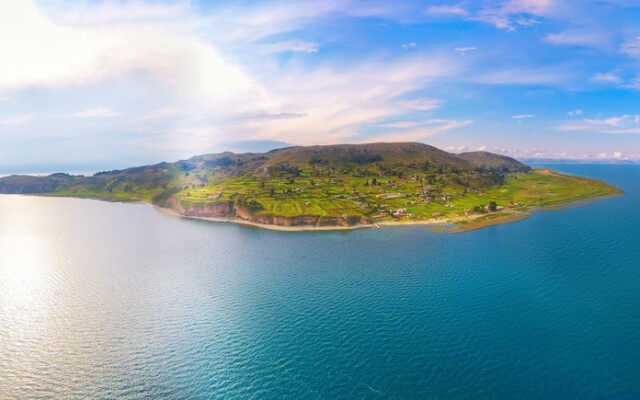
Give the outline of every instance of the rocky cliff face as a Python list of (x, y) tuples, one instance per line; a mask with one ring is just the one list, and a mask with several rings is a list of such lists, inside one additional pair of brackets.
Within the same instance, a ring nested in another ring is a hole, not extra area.
[(296, 216), (290, 217), (284, 216), (262, 215), (254, 215), (246, 209), (231, 202), (226, 202), (195, 205), (185, 207), (176, 199), (172, 199), (167, 202), (167, 206), (181, 214), (188, 217), (215, 218), (225, 217), (242, 219), (248, 221), (259, 224), (291, 227), (298, 226), (313, 226), (320, 227), (343, 226), (347, 227), (359, 224), (364, 225), (369, 225), (373, 222), (365, 217), (351, 216), (346, 218), (338, 217), (304, 216)]
[(214, 203), (212, 204), (207, 204), (203, 205), (191, 206), (186, 209), (184, 213), (186, 216), (197, 217), (223, 217), (228, 215), (232, 210), (231, 204), (227, 203)]
[(304, 216), (295, 216), (291, 217), (266, 215), (252, 215), (248, 210), (236, 205), (234, 208), (235, 217), (243, 219), (251, 222), (268, 225), (285, 226), (289, 227), (298, 226), (311, 226), (320, 227), (343, 226), (348, 227), (358, 224), (369, 225), (373, 222), (364, 217), (353, 216), (345, 218), (339, 217)]
[(224, 202), (226, 203), (215, 203), (192, 205), (185, 208), (176, 198), (168, 200), (165, 206), (177, 212), (182, 215), (189, 217), (223, 217), (228, 216), (232, 211), (232, 203)]

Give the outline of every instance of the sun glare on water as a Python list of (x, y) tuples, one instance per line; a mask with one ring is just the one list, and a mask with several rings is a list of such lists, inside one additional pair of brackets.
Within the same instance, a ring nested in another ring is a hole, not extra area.
[(2, 235), (0, 239), (0, 265), (4, 271), (2, 286), (4, 290), (3, 296), (11, 304), (20, 308), (27, 308), (31, 305), (35, 305), (46, 290), (48, 280), (46, 276), (47, 272), (47, 241), (36, 235), (26, 235), (8, 236)]
[[(51, 267), (56, 261), (55, 241), (49, 226), (43, 226), (38, 215), (24, 214), (20, 204), (30, 203), (30, 209), (40, 202), (36, 199), (22, 198), (18, 202), (16, 197), (3, 202), (0, 213), (0, 313), (3, 321), (10, 321), (16, 329), (5, 332), (15, 339), (21, 338), (25, 335), (33, 335), (43, 331), (52, 321), (51, 311), (55, 303), (55, 269)], [(6, 344), (15, 341), (2, 341)]]

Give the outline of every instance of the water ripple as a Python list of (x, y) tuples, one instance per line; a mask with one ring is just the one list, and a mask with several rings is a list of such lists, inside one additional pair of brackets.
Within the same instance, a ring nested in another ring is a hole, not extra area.
[(580, 207), (537, 214), (522, 222), (455, 235), (435, 234), (420, 228), (396, 228), (348, 232), (326, 232), (295, 235), (171, 218), (143, 205), (117, 204), (85, 200), (0, 196), (0, 397), (9, 399), (88, 398), (136, 399), (283, 398), (370, 398), (375, 399), (440, 398), (640, 398), (640, 265), (637, 260), (640, 246), (640, 167), (567, 166), (572, 172), (596, 176), (622, 186), (628, 195)]

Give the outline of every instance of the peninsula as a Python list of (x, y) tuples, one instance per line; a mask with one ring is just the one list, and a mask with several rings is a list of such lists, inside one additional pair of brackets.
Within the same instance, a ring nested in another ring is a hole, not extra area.
[(452, 154), (422, 143), (373, 143), (369, 144), (291, 147), (260, 153), (237, 154), (229, 152), (196, 156), (187, 160), (97, 173), (92, 176), (77, 176), (61, 173), (44, 176), (9, 176), (0, 179), (0, 193), (92, 198), (114, 201), (135, 201), (148, 203), (186, 217), (246, 223), (274, 229), (343, 229), (394, 224), (438, 224), (452, 231), (467, 230), (525, 218), (536, 208), (553, 207), (589, 199), (620, 194), (620, 190), (601, 181), (559, 174), (550, 170), (534, 169), (512, 158), (486, 152)]

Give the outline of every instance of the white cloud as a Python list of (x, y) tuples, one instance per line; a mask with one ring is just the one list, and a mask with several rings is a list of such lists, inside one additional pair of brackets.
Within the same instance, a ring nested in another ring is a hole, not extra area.
[(430, 14), (449, 15), (464, 16), (469, 15), (467, 11), (459, 5), (451, 5), (453, 6), (445, 5), (440, 5), (438, 6), (431, 6), (427, 8), (426, 12)]
[(534, 115), (532, 114), (523, 114), (519, 115), (512, 115), (514, 116), (510, 117), (518, 122), (518, 124), (522, 124), (522, 121), (526, 120), (524, 119), (529, 119), (534, 117)]
[[(640, 159), (640, 156), (628, 156), (619, 151), (615, 151), (594, 153), (571, 153), (564, 151), (555, 151), (547, 149), (520, 149), (497, 147), (493, 147), (492, 152), (505, 155), (511, 157), (522, 160), (531, 159), (576, 160), (610, 160), (633, 159)], [(470, 151), (466, 149), (462, 151)]]
[(456, 153), (465, 152), (469, 150), (468, 146), (447, 146), (443, 149), (449, 152), (454, 152)]
[(528, 27), (532, 27), (538, 25), (542, 23), (540, 19), (526, 17), (522, 16), (524, 17), (518, 17), (515, 21), (518, 25)]
[(607, 73), (598, 73), (594, 75), (592, 79), (595, 81), (605, 83), (621, 84), (624, 81), (614, 72), (609, 72)]
[(636, 90), (640, 90), (640, 71), (638, 71), (638, 73), (639, 75), (624, 85), (624, 87), (629, 88)]
[(464, 8), (459, 5), (449, 6), (451, 5), (430, 6), (426, 11), (428, 14), (457, 16), (469, 21), (475, 21), (489, 24), (506, 31), (515, 31), (517, 26), (528, 27), (532, 27), (542, 23), (541, 17), (556, 16), (561, 15), (557, 10), (561, 8), (559, 2), (552, 0), (507, 0), (498, 2), (498, 1), (475, 2), (480, 4), (480, 7), (476, 7)]
[[(124, 13), (113, 12), (107, 20), (111, 22), (116, 18), (125, 18), (124, 22), (120, 20), (116, 29), (89, 28), (56, 23), (43, 14), (31, 1), (4, 2), (0, 2), (0, 47), (3, 61), (0, 65), (0, 92), (14, 91), (32, 87), (60, 87), (93, 84), (106, 80), (141, 73), (163, 85), (176, 91), (204, 93), (211, 95), (220, 95), (234, 91), (248, 90), (253, 85), (248, 76), (238, 67), (228, 62), (212, 47), (202, 43), (188, 34), (169, 30), (166, 26), (128, 23)], [(91, 8), (82, 14), (90, 18), (97, 11)], [(140, 10), (154, 10), (153, 6), (139, 5)], [(111, 5), (111, 11), (120, 9)]]
[(311, 7), (308, 2), (254, 2), (256, 4), (242, 3), (242, 6), (222, 4), (216, 8), (216, 12), (202, 23), (213, 30), (217, 39), (228, 43), (253, 42), (272, 36), (293, 32), (311, 24), (336, 16), (365, 17), (380, 17), (401, 20), (408, 14), (406, 5), (396, 2), (344, 0), (325, 0), (313, 2)]
[(535, 117), (534, 116), (533, 114), (522, 114), (520, 115), (514, 115), (510, 118), (517, 120), (521, 120), (531, 118)]
[(631, 57), (640, 58), (640, 36), (627, 40), (621, 45), (620, 50), (625, 54)]
[(477, 148), (479, 149), (476, 150), (481, 151), (486, 151), (487, 147), (486, 145), (483, 145)]
[(619, 117), (613, 117), (605, 119), (585, 119), (584, 121), (594, 126), (604, 126), (617, 127), (621, 126), (629, 120), (632, 117), (628, 115), (624, 115)]
[(466, 47), (459, 47), (454, 49), (454, 50), (462, 55), (464, 55), (468, 52), (477, 50), (479, 48), (475, 47), (468, 46)]
[[(315, 68), (292, 63), (275, 67), (266, 64), (257, 77), (224, 58), (217, 48), (200, 40), (200, 35), (189, 26), (202, 24), (204, 20), (191, 16), (189, 4), (159, 5), (138, 2), (83, 4), (52, 17), (43, 13), (32, 2), (24, 1), (17, 7), (5, 6), (0, 19), (20, 21), (8, 27), (0, 23), (0, 48), (8, 46), (7, 58), (12, 61), (0, 63), (0, 91), (17, 91), (32, 87), (56, 87), (105, 85), (112, 80), (137, 85), (141, 78), (150, 81), (149, 85), (131, 87), (129, 94), (139, 90), (163, 90), (161, 99), (168, 100), (127, 119), (137, 126), (125, 128), (144, 132), (170, 147), (170, 142), (188, 145), (191, 135), (208, 135), (209, 144), (225, 140), (223, 132), (233, 131), (235, 136), (250, 140), (276, 140), (294, 143), (333, 143), (357, 137), (366, 126), (397, 118), (415, 111), (431, 111), (441, 106), (441, 101), (427, 98), (405, 100), (407, 95), (461, 71), (459, 62), (445, 55), (416, 52), (404, 60), (366, 59), (349, 66), (325, 64)], [(260, 44), (255, 41), (275, 33), (290, 31), (312, 20), (337, 13), (353, 15), (383, 15), (388, 7), (370, 8), (328, 0), (315, 8), (280, 4), (272, 8), (258, 6), (241, 13), (232, 8), (222, 8), (204, 22), (218, 21), (217, 32), (233, 25), (220, 40), (228, 41), (234, 38), (262, 49), (265, 54), (286, 51), (315, 52), (320, 45), (302, 40), (289, 40)], [(79, 118), (115, 117), (120, 113), (103, 106), (79, 111), (70, 116)], [(432, 125), (420, 127), (425, 135), (465, 125), (467, 121), (432, 121)], [(294, 118), (237, 118), (238, 115), (298, 116)], [(11, 37), (28, 35), (19, 47), (11, 48)], [(408, 48), (417, 48), (416, 42), (409, 42)], [(263, 86), (259, 79), (270, 83)]]
[[(313, 70), (292, 70), (280, 79), (274, 79), (269, 86), (271, 105), (263, 110), (270, 113), (288, 113), (303, 114), (305, 117), (283, 120), (253, 121), (243, 121), (232, 127), (235, 132), (247, 134), (251, 140), (277, 140), (301, 144), (333, 143), (358, 138), (364, 126), (382, 123), (392, 118), (396, 119), (413, 111), (427, 111), (439, 108), (441, 101), (425, 98), (402, 100), (407, 94), (458, 73), (460, 68), (454, 60), (435, 54), (414, 53), (411, 57), (384, 63), (372, 59), (345, 69), (324, 67)], [(435, 131), (435, 127), (430, 127), (430, 132)]]
[(161, 120), (165, 120), (169, 118), (175, 117), (181, 113), (176, 108), (170, 107), (162, 107), (164, 108), (155, 109), (140, 115), (137, 115), (133, 120), (138, 122), (151, 121)]
[(173, 4), (162, 2), (146, 2), (135, 0), (134, 1), (114, 2), (97, 2), (93, 4), (86, 2), (71, 2), (71, 4), (75, 3), (72, 8), (64, 10), (62, 14), (55, 15), (55, 19), (66, 25), (95, 27), (98, 26), (108, 27), (117, 26), (125, 26), (131, 24), (142, 25), (155, 24), (159, 22), (165, 23), (175, 21), (177, 16), (181, 16), (190, 15), (189, 3), (181, 1)]
[[(466, 103), (465, 112), (475, 113), (480, 96), (473, 84), (502, 85), (545, 85), (572, 89), (579, 96), (585, 86), (593, 87), (584, 57), (595, 60), (600, 54), (568, 48), (576, 57), (563, 57), (547, 43), (566, 44), (594, 43), (605, 37), (594, 18), (585, 19), (583, 2), (520, 0), (446, 2), (390, 2), (382, 0), (320, 0), (310, 7), (308, 2), (210, 2), (203, 8), (188, 0), (155, 2), (148, 0), (103, 1), (31, 0), (0, 0), (0, 99), (10, 95), (16, 102), (6, 105), (41, 117), (21, 130), (33, 137), (81, 138), (87, 147), (102, 141), (101, 129), (125, 143), (154, 148), (181, 149), (183, 156), (208, 151), (212, 144), (238, 140), (274, 140), (302, 144), (389, 139), (415, 140), (460, 128), (459, 140), (469, 140), (471, 115), (447, 120), (439, 110), (450, 96)], [(490, 23), (508, 31), (555, 20), (546, 45), (541, 43), (544, 59), (520, 56), (522, 40), (535, 47), (529, 40), (542, 38), (550, 31), (547, 25), (528, 31), (528, 37), (501, 34), (464, 41), (416, 36), (414, 26), (443, 17)], [(351, 34), (362, 27), (355, 17), (377, 17), (366, 22), (368, 28), (387, 29), (389, 21), (407, 22), (406, 53), (398, 59), (396, 51), (387, 52), (367, 38)], [(604, 116), (589, 121), (576, 111), (564, 122), (579, 130), (629, 132), (638, 131), (637, 115), (616, 126)], [(634, 83), (629, 63), (616, 63), (614, 71), (591, 80), (640, 87), (640, 80)], [(70, 118), (69, 106), (77, 118), (123, 116), (93, 124), (91, 131), (74, 128), (90, 121)], [(638, 39), (635, 32), (618, 50), (635, 57)], [(549, 88), (535, 89), (521, 94), (527, 96), (534, 91), (554, 97)], [(28, 119), (6, 118), (3, 124), (22, 123)], [(50, 98), (65, 98), (64, 107), (51, 103)], [(31, 107), (31, 93), (44, 94)], [(601, 71), (611, 70), (602, 59)], [(471, 148), (476, 148), (485, 139), (479, 138)], [(51, 129), (41, 129), (44, 124), (51, 122)], [(495, 93), (489, 86), (479, 90)], [(492, 129), (484, 125), (478, 132)]]
[(530, 16), (545, 16), (553, 8), (554, 4), (553, 0), (511, 0), (502, 3), (500, 6), (488, 6), (482, 9), (469, 19), (494, 25), (496, 28), (508, 31), (515, 31), (516, 26), (524, 26), (528, 27), (536, 25), (541, 22)]
[(431, 119), (420, 121), (410, 121), (387, 124), (387, 128), (395, 128), (396, 132), (381, 134), (361, 140), (365, 142), (375, 141), (390, 142), (403, 142), (422, 141), (429, 137), (472, 124), (472, 120), (457, 120)]
[(395, 129), (400, 129), (415, 128), (420, 126), (423, 125), (423, 122), (417, 121), (401, 121), (397, 122), (394, 122), (386, 123), (379, 125), (381, 127)]
[(575, 78), (575, 74), (570, 74), (570, 66), (566, 65), (556, 65), (534, 68), (517, 68), (492, 71), (472, 78), (470, 78), (479, 83), (495, 85), (495, 84), (516, 85), (538, 85), (567, 86), (571, 84)]
[(317, 53), (319, 49), (319, 45), (317, 43), (309, 42), (303, 40), (297, 39), (292, 40), (274, 43), (265, 44), (261, 46), (265, 51), (273, 53), (291, 52), (306, 53)]
[(417, 43), (413, 41), (406, 43), (401, 45), (402, 48), (406, 50), (415, 48), (417, 47)]
[(623, 115), (600, 119), (591, 119), (587, 118), (583, 119), (579, 122), (571, 121), (557, 125), (553, 128), (559, 131), (581, 132), (579, 131), (613, 134), (640, 134), (640, 115)]
[(107, 108), (101, 107), (97, 107), (95, 108), (89, 109), (78, 112), (72, 114), (73, 117), (82, 118), (101, 118), (112, 117), (116, 116), (121, 115), (120, 113)]
[(577, 109), (572, 111), (567, 112), (567, 115), (571, 117), (583, 115), (583, 111), (579, 109)]
[(558, 45), (578, 46), (591, 47), (606, 48), (610, 47), (613, 40), (612, 33), (609, 31), (601, 31), (592, 29), (587, 30), (581, 29), (573, 29), (558, 33), (546, 35), (544, 39), (547, 42)]
[(410, 110), (423, 111), (429, 111), (440, 108), (443, 102), (440, 100), (428, 98), (418, 98), (412, 100), (402, 101), (400, 104)]
[(464, 126), (469, 124), (473, 121), (465, 121), (441, 119), (425, 119), (427, 120), (407, 121), (402, 121), (386, 123), (378, 125), (381, 127), (396, 129), (412, 129), (422, 127), (428, 127), (435, 128), (432, 132), (439, 132)]
[(503, 5), (502, 10), (504, 13), (513, 14), (525, 13), (529, 14), (538, 15), (543, 15), (550, 10), (550, 8), (554, 6), (555, 0), (510, 0)]
[(4, 119), (0, 119), (0, 125), (17, 125), (22, 124), (28, 122), (32, 120), (32, 115), (28, 114), (24, 114), (26, 115), (22, 115), (14, 117)]

